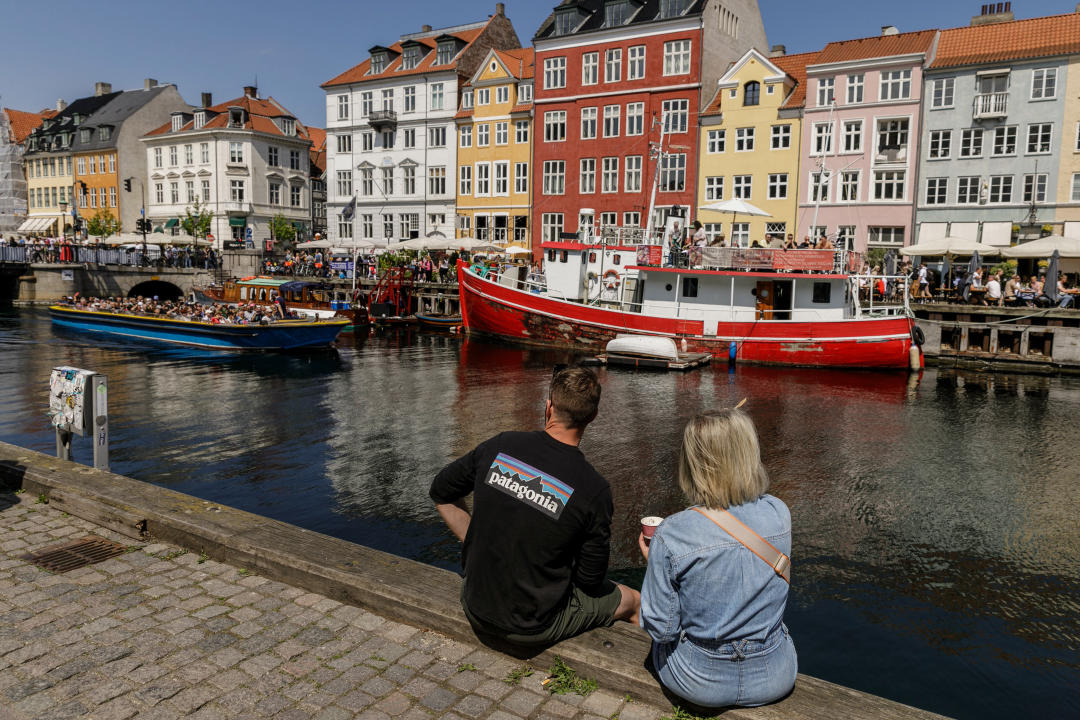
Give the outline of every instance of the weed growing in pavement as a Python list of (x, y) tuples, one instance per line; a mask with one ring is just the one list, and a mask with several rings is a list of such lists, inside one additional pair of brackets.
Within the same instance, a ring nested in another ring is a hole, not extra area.
[(388, 662), (386, 659), (376, 654), (372, 654), (368, 659), (375, 662)]
[(661, 716), (660, 720), (704, 720), (704, 718), (690, 713), (679, 706), (673, 706), (673, 711), (671, 715)]
[(40, 493), (37, 499), (37, 504), (48, 504), (49, 500), (47, 496), (43, 493)]
[(202, 564), (209, 560), (209, 556), (204, 552), (201, 552), (199, 558), (197, 561), (198, 564)]
[(528, 677), (532, 675), (534, 671), (527, 663), (510, 671), (504, 681), (506, 684), (513, 685), (519, 685), (521, 681), (524, 677)]
[(238, 570), (238, 574), (243, 577), (247, 577), (247, 576), (251, 575), (251, 571), (245, 568), (242, 568)]
[(171, 560), (186, 554), (187, 550), (179, 549), (157, 556), (164, 560)]
[(456, 668), (458, 673), (469, 671), (477, 671), (478, 669), (474, 664), (470, 663), (463, 663)]
[(625, 695), (624, 696), (624, 702), (628, 704), (634, 703), (636, 701), (635, 700), (631, 695), (627, 694)]
[(23, 488), (19, 488), (14, 491), (16, 495), (21, 495), (25, 493), (25, 489)]
[(586, 696), (598, 688), (595, 679), (579, 677), (575, 670), (567, 665), (560, 657), (556, 656), (553, 664), (549, 670), (549, 676), (543, 683), (544, 687), (552, 694), (565, 694), (574, 693), (582, 696)]

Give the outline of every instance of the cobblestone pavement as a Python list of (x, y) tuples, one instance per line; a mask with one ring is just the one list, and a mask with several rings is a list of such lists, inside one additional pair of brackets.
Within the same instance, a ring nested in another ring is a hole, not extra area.
[[(138, 718), (316, 718), (320, 720), (457, 718), (590, 720), (658, 720), (661, 711), (600, 689), (586, 696), (550, 694), (540, 685), (546, 673), (539, 669), (513, 686), (505, 681), (522, 663), (496, 653), (406, 625), (163, 544), (137, 544), (23, 495), (0, 494), (0, 717), (63, 719), (82, 716), (103, 720)], [(21, 559), (27, 552), (94, 534), (131, 546), (129, 553), (77, 570), (54, 575)]]

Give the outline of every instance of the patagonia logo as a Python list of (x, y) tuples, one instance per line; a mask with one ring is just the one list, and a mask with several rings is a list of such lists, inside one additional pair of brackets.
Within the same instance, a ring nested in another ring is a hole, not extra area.
[(564, 483), (508, 455), (500, 453), (490, 467), (486, 482), (490, 486), (494, 487), (554, 519), (560, 517), (574, 490)]

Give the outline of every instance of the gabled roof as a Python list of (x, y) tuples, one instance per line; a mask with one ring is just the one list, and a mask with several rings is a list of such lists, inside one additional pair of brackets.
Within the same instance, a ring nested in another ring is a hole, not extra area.
[[(779, 107), (783, 109), (800, 107), (805, 103), (806, 68), (807, 64), (813, 62), (819, 53), (813, 52), (775, 57), (768, 57), (758, 51), (752, 49), (748, 52), (726, 72), (724, 78), (731, 76), (743, 63), (747, 59), (752, 56), (773, 66), (781, 72), (787, 75), (795, 85), (789, 95)], [(720, 87), (717, 91), (709, 105), (700, 115), (707, 116), (721, 114), (723, 106), (724, 87)], [(725, 82), (722, 77), (721, 83)]]
[[(92, 114), (80, 124), (79, 129), (96, 129), (106, 125), (118, 130), (124, 121), (137, 112), (152, 100), (173, 86), (169, 85), (161, 85), (153, 88), (124, 91), (118, 94), (114, 99)], [(81, 142), (81, 133), (76, 133), (71, 147), (74, 152), (92, 151), (115, 146), (117, 141), (117, 134), (113, 132), (108, 140), (100, 140), (98, 133), (94, 132), (88, 142)]]
[(10, 142), (17, 144), (22, 144), (30, 133), (41, 124), (44, 119), (53, 118), (58, 112), (54, 110), (44, 110), (37, 113), (21, 111), (3, 107), (3, 111), (7, 116), (10, 127)]
[(833, 42), (827, 44), (812, 65), (818, 65), (923, 53), (929, 50), (937, 33), (935, 29), (891, 35), (882, 35), (852, 40)]
[(369, 74), (371, 63), (371, 57), (322, 84), (323, 88), (344, 85), (378, 79), (415, 75), (435, 71), (448, 71), (456, 69), (457, 60), (461, 52), (456, 53), (449, 64), (436, 65), (437, 56), (436, 52), (428, 52), (415, 68), (403, 69), (402, 47), (403, 43), (417, 42), (433, 50), (437, 48), (438, 40), (447, 36), (452, 37), (468, 46), (481, 34), (495, 16), (484, 22), (452, 28), (434, 30), (423, 34), (411, 35), (387, 47), (377, 46), (373, 49), (385, 49), (397, 54), (380, 74)]
[[(577, 35), (591, 32), (611, 29), (604, 26), (604, 8), (605, 0), (563, 0), (543, 22), (537, 32), (534, 39), (545, 39), (555, 37), (566, 37), (566, 35), (554, 35), (556, 14), (560, 8), (576, 7), (589, 14), (588, 18), (575, 30), (569, 35)], [(661, 0), (644, 0), (640, 2), (632, 2), (629, 21), (620, 27), (631, 28), (658, 21), (667, 20), (672, 18), (660, 18)], [(691, 0), (686, 10), (680, 17), (693, 17), (703, 13), (709, 0)]]
[[(274, 122), (274, 118), (290, 118), (295, 121), (296, 137), (305, 140), (311, 140), (307, 128), (290, 112), (271, 97), (265, 98), (256, 98), (245, 96), (206, 108), (210, 114), (201, 130), (229, 128), (229, 107), (240, 107), (246, 110), (245, 123), (241, 129), (284, 137), (294, 137), (285, 135)], [(194, 119), (187, 121), (178, 131), (171, 131), (171, 121), (149, 132), (143, 137), (151, 137), (165, 135), (175, 135), (194, 130)]]
[(88, 117), (121, 94), (117, 91), (100, 95), (90, 96), (78, 99), (69, 104), (64, 110), (56, 113), (50, 118), (45, 118), (52, 121), (52, 125), (47, 130), (43, 124), (31, 130), (31, 136), (48, 138), (63, 132), (73, 132), (77, 127), (74, 122), (74, 116), (78, 115), (82, 118)]
[(1065, 14), (977, 26), (956, 28), (942, 31), (935, 58), (929, 67), (933, 69), (1073, 54), (1080, 54), (1080, 13)]
[(533, 48), (521, 48), (508, 50), (492, 50), (513, 77), (520, 80), (534, 79), (534, 64), (535, 52)]

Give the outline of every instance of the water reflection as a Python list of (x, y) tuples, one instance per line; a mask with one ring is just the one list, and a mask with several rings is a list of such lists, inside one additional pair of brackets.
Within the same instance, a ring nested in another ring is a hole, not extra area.
[[(582, 450), (612, 485), (615, 504), (612, 565), (622, 580), (639, 581), (642, 563), (636, 549), (637, 519), (646, 514), (668, 514), (684, 507), (673, 476), (682, 425), (698, 411), (737, 404), (744, 397), (759, 430), (773, 490), (793, 511), (795, 565), (788, 621), (798, 644), (802, 671), (954, 716), (1068, 715), (1080, 701), (1074, 680), (1080, 663), (1080, 537), (1074, 517), (1080, 498), (1075, 420), (1080, 410), (1080, 380), (1065, 378), (989, 375), (953, 370), (928, 370), (921, 376), (718, 366), (689, 374), (600, 369), (603, 393), (600, 416), (586, 434)], [(344, 337), (337, 352), (319, 355), (226, 355), (98, 342), (78, 333), (58, 333), (40, 311), (0, 315), (1, 437), (48, 453), (53, 447), (44, 416), (48, 370), (59, 364), (81, 365), (109, 374), (115, 471), (445, 567), (457, 567), (458, 547), (443, 527), (426, 495), (430, 479), (444, 464), (499, 431), (540, 427), (552, 365), (573, 359), (566, 353), (412, 332)], [(90, 448), (76, 443), (76, 457), (87, 462)]]

